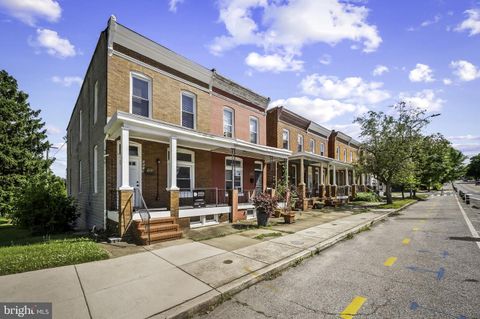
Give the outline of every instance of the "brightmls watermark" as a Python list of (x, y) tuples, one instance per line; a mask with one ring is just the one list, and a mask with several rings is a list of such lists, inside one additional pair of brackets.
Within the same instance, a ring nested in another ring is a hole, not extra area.
[(11, 319), (15, 318), (30, 319), (52, 319), (52, 303), (17, 303), (19, 302), (11, 303), (4, 303), (0, 302), (0, 319)]

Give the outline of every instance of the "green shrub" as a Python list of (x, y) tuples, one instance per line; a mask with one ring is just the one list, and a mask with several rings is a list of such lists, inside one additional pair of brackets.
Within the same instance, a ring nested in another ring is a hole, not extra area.
[(354, 199), (354, 201), (358, 201), (373, 202), (378, 202), (379, 200), (379, 198), (377, 194), (370, 192), (360, 192), (358, 193), (357, 193)]
[(65, 185), (62, 179), (50, 173), (47, 173), (40, 176), (32, 177), (18, 195), (14, 207), (12, 218), (13, 223), (20, 227), (27, 228), (34, 234), (49, 234), (53, 233), (64, 232), (72, 228), (75, 221), (79, 216), (76, 211), (76, 207), (73, 199), (67, 195)]

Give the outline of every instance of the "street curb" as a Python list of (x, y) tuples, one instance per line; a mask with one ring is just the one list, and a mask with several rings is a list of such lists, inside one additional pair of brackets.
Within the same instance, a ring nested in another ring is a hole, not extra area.
[(220, 287), (211, 290), (201, 295), (148, 318), (160, 318), (171, 319), (190, 318), (196, 314), (203, 312), (207, 312), (216, 306), (229, 299), (234, 295), (247, 288), (257, 283), (270, 278), (288, 268), (296, 265), (305, 259), (311, 257), (343, 240), (351, 234), (355, 234), (368, 226), (372, 226), (394, 214), (418, 202), (416, 201), (407, 204), (393, 211), (384, 213), (363, 223), (327, 239), (311, 247), (305, 249), (293, 255), (236, 279)]

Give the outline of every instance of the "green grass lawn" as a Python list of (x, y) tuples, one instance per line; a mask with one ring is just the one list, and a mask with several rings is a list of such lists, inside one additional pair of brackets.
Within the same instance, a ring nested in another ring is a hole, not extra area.
[(404, 199), (394, 198), (392, 204), (383, 204), (375, 207), (375, 208), (382, 209), (396, 209), (400, 208), (409, 203), (417, 201), (416, 199), (407, 199), (409, 198)]
[(99, 245), (90, 239), (71, 234), (58, 234), (47, 237), (41, 236), (31, 236), (29, 231), (25, 229), (20, 229), (11, 224), (7, 219), (0, 217), (0, 275), (4, 275), (60, 266), (75, 264), (109, 258), (108, 253)]

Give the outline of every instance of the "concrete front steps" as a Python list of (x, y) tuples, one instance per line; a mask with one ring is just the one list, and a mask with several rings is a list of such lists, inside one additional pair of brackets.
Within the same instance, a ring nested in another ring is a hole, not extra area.
[[(183, 233), (180, 230), (179, 225), (176, 223), (176, 219), (172, 217), (160, 217), (150, 219), (150, 244), (157, 242), (179, 239), (182, 238)], [(136, 238), (139, 243), (143, 245), (149, 244), (148, 239), (147, 223), (140, 221), (135, 221), (134, 228), (136, 231)]]

